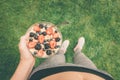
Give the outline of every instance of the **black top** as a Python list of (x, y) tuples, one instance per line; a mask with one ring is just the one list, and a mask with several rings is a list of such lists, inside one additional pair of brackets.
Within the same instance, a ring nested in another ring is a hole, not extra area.
[(83, 72), (85, 72), (97, 75), (105, 79), (106, 80), (113, 80), (113, 78), (107, 74), (104, 73), (100, 71), (95, 70), (82, 67), (70, 66), (59, 66), (61, 67), (56, 67), (44, 69), (38, 71), (33, 74), (30, 78), (30, 80), (39, 80), (46, 77), (57, 73), (70, 71)]

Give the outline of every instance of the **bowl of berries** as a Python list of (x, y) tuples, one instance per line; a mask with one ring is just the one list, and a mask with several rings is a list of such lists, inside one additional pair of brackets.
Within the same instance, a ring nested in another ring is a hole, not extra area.
[(51, 56), (56, 54), (61, 46), (62, 40), (62, 35), (60, 31), (58, 30), (57, 26), (49, 22), (39, 22), (41, 23), (36, 23), (31, 26), (29, 30), (29, 37), (27, 41), (27, 46), (32, 55), (33, 55), (40, 58), (47, 58)]

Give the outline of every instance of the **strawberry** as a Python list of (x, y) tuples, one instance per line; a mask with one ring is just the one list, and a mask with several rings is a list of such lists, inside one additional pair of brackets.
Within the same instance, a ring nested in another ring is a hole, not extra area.
[(44, 42), (45, 37), (43, 35), (39, 35), (38, 38), (39, 42), (42, 43)]
[(50, 40), (50, 44), (49, 42), (51, 48), (54, 49), (57, 43), (53, 40), (51, 42)]
[(28, 42), (28, 48), (34, 48), (37, 43), (35, 42)]
[(42, 49), (38, 51), (38, 56), (42, 57), (44, 53), (44, 51)]
[(39, 32), (40, 31), (40, 27), (37, 25), (36, 24), (33, 28), (34, 31)]
[(54, 33), (53, 36), (53, 38), (58, 38), (59, 36), (59, 34), (58, 33)]
[(50, 27), (48, 29), (47, 27), (46, 33), (49, 35), (53, 34), (53, 29), (54, 28)]

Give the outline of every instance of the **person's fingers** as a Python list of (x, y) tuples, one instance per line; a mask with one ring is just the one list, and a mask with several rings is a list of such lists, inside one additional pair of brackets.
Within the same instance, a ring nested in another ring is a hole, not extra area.
[(19, 44), (19, 50), (21, 54), (25, 54), (24, 53), (28, 55), (30, 53), (27, 46), (26, 39), (25, 35), (21, 36)]
[(30, 31), (32, 28), (31, 26), (26, 32), (25, 35), (21, 36), (20, 41), (20, 43), (26, 43), (26, 42), (29, 37)]
[(26, 45), (26, 38), (24, 34), (23, 36), (21, 36), (19, 44), (19, 47), (20, 49), (28, 47)]
[(18, 45), (20, 50), (23, 49), (28, 49), (27, 46), (27, 41), (29, 37), (30, 32), (32, 28), (31, 26), (26, 32), (25, 35), (21, 36), (20, 40), (19, 45)]

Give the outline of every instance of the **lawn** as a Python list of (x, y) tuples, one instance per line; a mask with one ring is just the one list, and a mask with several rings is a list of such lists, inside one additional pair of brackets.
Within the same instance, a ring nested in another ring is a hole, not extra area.
[[(0, 79), (3, 80), (9, 80), (12, 75), (14, 72), (19, 62), (19, 54), (18, 45), (20, 37), (25, 34), (26, 30), (33, 24), (37, 22), (43, 21), (50, 22), (56, 24), (62, 33), (63, 37), (63, 40), (68, 39), (70, 40), (70, 45), (66, 54), (66, 58), (67, 62), (72, 62), (73, 50), (73, 49), (77, 42), (77, 40), (80, 36), (84, 36), (86, 40), (86, 43), (83, 49), (83, 52), (95, 63), (98, 68), (106, 71), (111, 74), (114, 78), (115, 80), (119, 80), (120, 78), (120, 0), (0, 0)], [(42, 63), (43, 59), (38, 59), (37, 57), (35, 66), (37, 66), (41, 61)]]

